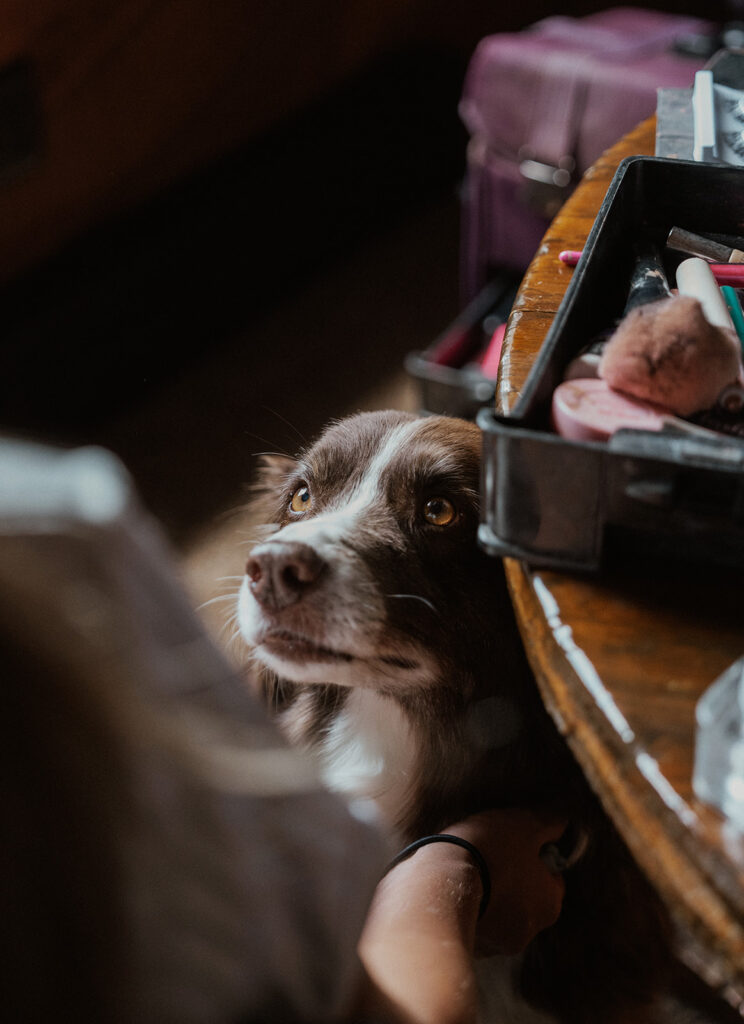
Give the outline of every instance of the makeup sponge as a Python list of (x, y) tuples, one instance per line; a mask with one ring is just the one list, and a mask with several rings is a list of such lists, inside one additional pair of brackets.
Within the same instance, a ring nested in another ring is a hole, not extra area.
[(614, 389), (662, 406), (682, 416), (711, 408), (724, 388), (738, 379), (740, 372), (740, 347), (736, 334), (732, 329), (711, 324), (704, 315), (700, 300), (680, 294), (631, 309), (622, 320), (604, 348), (598, 369), (599, 376)]

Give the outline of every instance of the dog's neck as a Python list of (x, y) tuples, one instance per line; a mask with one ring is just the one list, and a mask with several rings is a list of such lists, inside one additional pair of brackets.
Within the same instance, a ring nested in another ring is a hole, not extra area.
[[(329, 789), (339, 793), (349, 800), (366, 799), (374, 801), (387, 826), (395, 829), (415, 799), (421, 773), (419, 764), (422, 740), (417, 722), (396, 700), (373, 689), (322, 685), (285, 684), (272, 681), (269, 685), (273, 694), (283, 694), (278, 706), (278, 721), (289, 741), (306, 749), (315, 762), (322, 780)], [(276, 699), (270, 702), (277, 707)]]
[[(330, 685), (276, 684), (267, 701), (279, 711), (279, 723), (290, 741), (305, 748), (314, 759), (325, 785), (349, 799), (365, 798), (374, 800), (387, 826), (407, 836), (438, 829), (463, 813), (513, 796), (514, 789), (532, 797), (536, 773), (544, 778), (539, 759), (507, 703), (498, 697), (462, 702), (458, 688), (439, 687), (395, 696), (369, 688)], [(283, 700), (277, 703), (276, 692), (283, 693)], [(489, 778), (486, 791), (480, 784)]]
[(417, 750), (419, 745), (415, 736), (415, 726), (395, 701), (369, 689), (355, 689), (349, 691), (343, 708), (333, 720), (316, 748), (316, 753), (324, 781), (329, 788), (346, 796), (373, 798), (384, 819), (392, 825), (411, 800), (417, 777)]

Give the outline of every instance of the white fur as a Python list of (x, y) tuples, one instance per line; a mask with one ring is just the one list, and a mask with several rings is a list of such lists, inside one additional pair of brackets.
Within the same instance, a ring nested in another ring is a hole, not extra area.
[(321, 774), (329, 788), (347, 796), (372, 798), (376, 801), (384, 817), (391, 821), (406, 801), (414, 778), (416, 743), (410, 721), (394, 701), (368, 689), (355, 689), (350, 694), (343, 709), (336, 717), (320, 745), (318, 752)]

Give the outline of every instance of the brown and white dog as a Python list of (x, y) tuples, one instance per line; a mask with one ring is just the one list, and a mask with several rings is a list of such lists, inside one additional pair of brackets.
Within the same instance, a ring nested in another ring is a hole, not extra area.
[(265, 457), (256, 500), (269, 534), (251, 550), (239, 599), (239, 628), (262, 668), (262, 692), (289, 738), (312, 751), (328, 786), (349, 796), (372, 798), (401, 838), (410, 839), (438, 830), (469, 813), (491, 806), (546, 804), (570, 817), (575, 832), (590, 836), (587, 849), (567, 874), (566, 900), (559, 923), (537, 938), (523, 958), (520, 985), (530, 1000), (569, 1022), (612, 1020), (612, 1009), (636, 1000), (641, 1004), (656, 981), (665, 940), (662, 914), (594, 800), (542, 704), (522, 652), (500, 563), (484, 554), (477, 543), (481, 441), (477, 426), (461, 420), (387, 412), (360, 414), (335, 423), (299, 458)]

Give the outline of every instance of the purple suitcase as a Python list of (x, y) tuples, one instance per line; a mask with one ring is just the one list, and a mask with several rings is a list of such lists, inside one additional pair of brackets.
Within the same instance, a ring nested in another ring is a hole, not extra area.
[(583, 172), (616, 140), (655, 111), (657, 87), (684, 88), (692, 85), (695, 72), (705, 61), (672, 51), (673, 43), (685, 36), (712, 33), (713, 26), (700, 19), (635, 8), (615, 8), (581, 18), (552, 16), (521, 32), (492, 35), (481, 40), (468, 66), (459, 113), (470, 135), (462, 203), (461, 280), (463, 302), (470, 302), (497, 268), (526, 269), (549, 223)]

